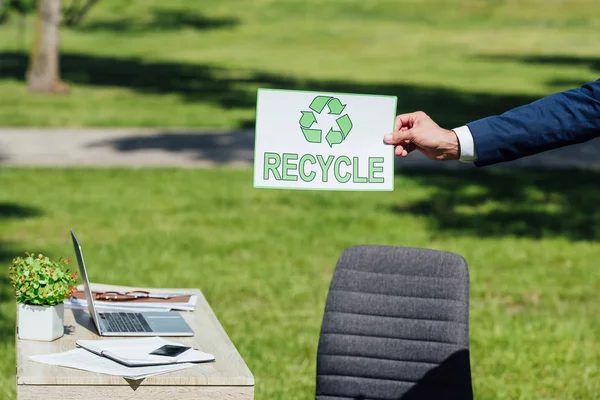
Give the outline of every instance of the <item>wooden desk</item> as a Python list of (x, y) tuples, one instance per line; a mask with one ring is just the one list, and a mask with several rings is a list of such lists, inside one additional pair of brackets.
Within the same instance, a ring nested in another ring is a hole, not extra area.
[[(16, 339), (17, 385), (17, 399), (22, 400), (44, 399), (51, 400), (77, 399), (86, 400), (96, 399), (111, 400), (134, 399), (154, 400), (215, 399), (241, 399), (246, 400), (254, 398), (254, 378), (244, 361), (220, 324), (200, 290), (180, 289), (161, 289), (166, 292), (193, 293), (197, 295), (198, 301), (194, 312), (180, 312), (195, 332), (194, 337), (172, 339), (186, 344), (215, 355), (216, 362), (198, 364), (191, 368), (147, 378), (137, 385), (120, 377), (93, 373), (75, 369), (46, 365), (29, 360), (29, 356), (61, 352), (74, 349), (76, 339), (99, 339), (96, 329), (88, 313), (76, 310), (65, 309), (65, 336), (52, 342), (39, 342)], [(130, 290), (135, 288), (126, 287), (91, 285), (95, 290)]]

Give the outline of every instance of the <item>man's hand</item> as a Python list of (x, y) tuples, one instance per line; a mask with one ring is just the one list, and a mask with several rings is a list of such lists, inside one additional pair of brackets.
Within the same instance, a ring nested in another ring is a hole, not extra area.
[(444, 129), (438, 126), (428, 115), (421, 111), (413, 113), (398, 115), (396, 118), (395, 131), (385, 136), (384, 141), (395, 146), (395, 155), (405, 157), (415, 149), (421, 151), (424, 155), (433, 160), (458, 160), (460, 157), (460, 148), (458, 139), (456, 135), (453, 131)]

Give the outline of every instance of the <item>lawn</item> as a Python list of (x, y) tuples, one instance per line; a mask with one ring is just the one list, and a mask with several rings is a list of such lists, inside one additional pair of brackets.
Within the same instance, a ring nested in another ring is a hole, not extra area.
[(95, 6), (80, 27), (62, 29), (61, 66), (64, 79), (72, 84), (72, 94), (61, 98), (27, 94), (24, 79), (35, 22), (29, 17), (22, 25), (16, 17), (0, 27), (0, 126), (117, 126), (238, 128), (253, 125), (257, 87), (268, 87), (398, 95), (398, 111), (423, 109), (448, 128), (525, 103), (549, 93), (570, 88), (598, 78), (600, 67), (600, 44), (595, 33), (600, 31), (600, 2), (588, 0), (452, 0), (365, 1), (361, 0), (262, 0), (258, 1), (236, 0), (171, 1), (147, 0), (102, 0)]
[[(40, 169), (4, 169), (0, 169), (0, 193), (0, 262), (6, 266), (11, 257), (24, 251), (41, 252), (53, 256), (73, 256), (68, 229), (74, 227), (85, 249), (92, 280), (127, 285), (200, 287), (256, 377), (256, 399), (314, 399), (315, 354), (327, 288), (337, 257), (348, 246), (367, 243), (425, 247), (459, 252), (469, 262), (471, 277), (471, 359), (476, 400), (494, 399), (598, 399), (600, 388), (599, 306), (600, 302), (600, 211), (600, 172), (565, 171), (561, 172), (521, 171), (520, 175), (496, 169), (444, 171), (403, 170), (397, 174), (395, 192), (364, 193), (318, 192), (253, 189), (251, 170), (215, 169), (206, 170)], [(0, 350), (4, 356), (0, 368), (0, 399), (14, 397), (14, 306), (4, 268), (0, 276)]]
[[(461, 253), (469, 262), (471, 277), (471, 361), (476, 399), (563, 399), (596, 400), (600, 391), (600, 185), (600, 172), (471, 170), (400, 170), (394, 192), (365, 193), (272, 191), (252, 189), (252, 170), (220, 168), (207, 170), (145, 169), (0, 169), (0, 266), (24, 251), (73, 256), (68, 228), (74, 228), (83, 244), (94, 281), (128, 285), (200, 287), (256, 378), (256, 399), (314, 399), (315, 352), (328, 285), (337, 257), (348, 246), (365, 243), (426, 247)], [(73, 127), (175, 127), (234, 128), (253, 127), (257, 87), (267, 87), (397, 95), (399, 112), (423, 109), (442, 125), (449, 128), (600, 78), (600, 2), (587, 0), (452, 0), (361, 1), (357, 0), (205, 0), (201, 1), (101, 0), (78, 28), (62, 28), (61, 71), (73, 91), (66, 97), (28, 94), (24, 80), (34, 21), (13, 19), (0, 26), (0, 126)], [(0, 398), (14, 398), (14, 306), (5, 267), (0, 270)]]

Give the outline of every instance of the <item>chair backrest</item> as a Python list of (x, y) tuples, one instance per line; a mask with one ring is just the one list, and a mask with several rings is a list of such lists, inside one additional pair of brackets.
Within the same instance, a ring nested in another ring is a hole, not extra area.
[(434, 250), (385, 246), (364, 245), (347, 248), (340, 256), (331, 281), (322, 323), (317, 356), (316, 400), (359, 399), (397, 400), (422, 399), (467, 400), (473, 398), (470, 367), (469, 346), (469, 279), (467, 263), (460, 255)]

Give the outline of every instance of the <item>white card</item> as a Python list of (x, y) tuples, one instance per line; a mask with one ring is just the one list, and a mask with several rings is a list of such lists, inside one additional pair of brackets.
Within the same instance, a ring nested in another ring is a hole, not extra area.
[(391, 96), (368, 95), (265, 89), (258, 89), (257, 101), (254, 174), (254, 187), (263, 188), (366, 191), (370, 190), (391, 191), (394, 187), (394, 148), (383, 142), (383, 135), (393, 131), (398, 98)]

